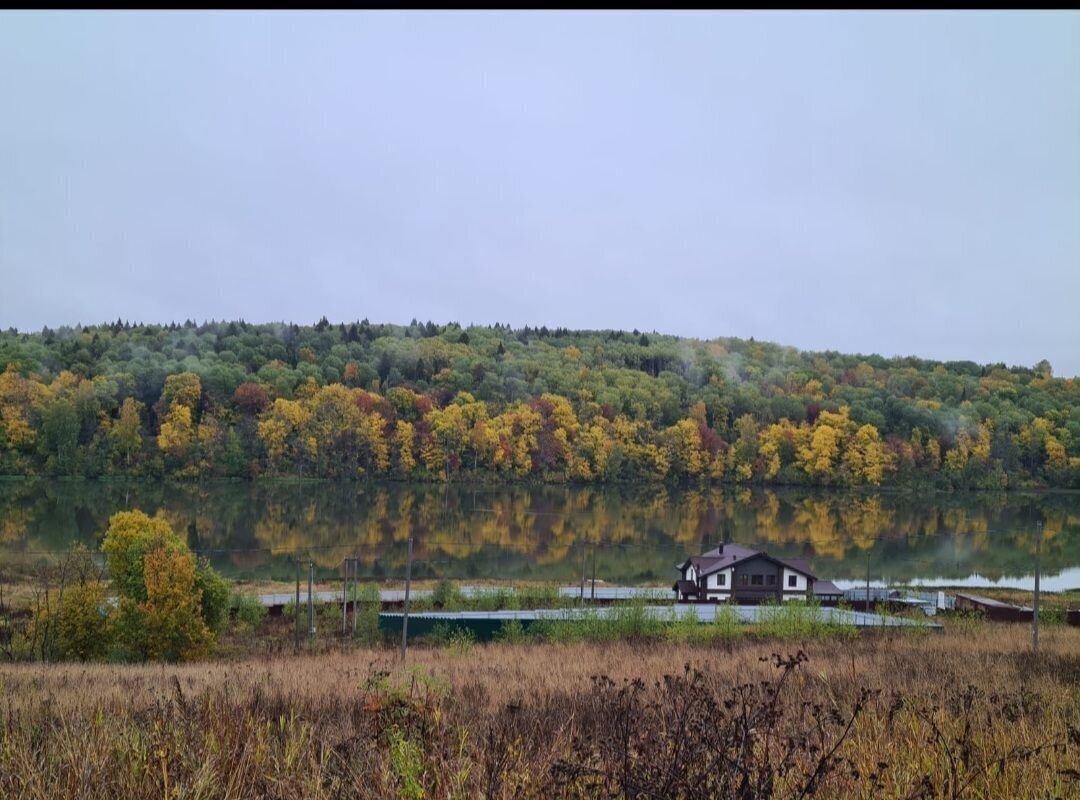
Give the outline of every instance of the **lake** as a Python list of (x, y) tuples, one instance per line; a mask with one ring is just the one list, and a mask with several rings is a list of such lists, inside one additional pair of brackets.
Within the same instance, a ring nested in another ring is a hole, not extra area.
[(135, 508), (162, 514), (227, 577), (290, 580), (295, 557), (314, 561), (320, 578), (339, 576), (343, 557), (359, 557), (364, 575), (392, 579), (404, 576), (407, 539), (415, 538), (414, 576), (463, 580), (510, 579), (580, 581), (583, 570), (606, 582), (632, 585), (674, 579), (674, 565), (686, 555), (729, 541), (760, 547), (778, 556), (808, 558), (819, 576), (846, 585), (898, 583), (1031, 586), (1039, 520), (1043, 522), (1041, 557), (1044, 589), (1080, 588), (1080, 496), (1075, 493), (861, 493), (782, 489), (710, 488), (426, 485), (301, 482), (205, 482), (201, 484), (0, 480), (0, 560), (30, 564), (82, 542), (94, 548), (112, 512)]

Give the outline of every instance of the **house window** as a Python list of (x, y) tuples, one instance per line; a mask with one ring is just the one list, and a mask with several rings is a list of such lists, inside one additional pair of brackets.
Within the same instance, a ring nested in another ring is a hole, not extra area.
[(752, 576), (751, 584), (755, 586), (759, 586), (763, 585), (763, 576), (758, 574)]
[(788, 587), (794, 588), (797, 584), (797, 576), (793, 574), (788, 576)]
[(771, 586), (776, 584), (776, 575), (771, 574), (767, 576), (767, 584)]
[(726, 586), (726, 573), (720, 573), (717, 577), (717, 586)]
[(748, 585), (749, 581), (749, 577), (746, 573), (739, 576), (739, 583), (742, 587)]

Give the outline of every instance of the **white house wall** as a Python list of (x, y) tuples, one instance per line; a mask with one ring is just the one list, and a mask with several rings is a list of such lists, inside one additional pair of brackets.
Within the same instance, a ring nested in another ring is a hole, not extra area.
[[(806, 576), (788, 568), (784, 568), (782, 576), (782, 585), (783, 595), (786, 599), (799, 598), (804, 598), (807, 591), (807, 580)], [(794, 574), (796, 581), (794, 586), (789, 586), (789, 576)]]
[[(706, 598), (711, 599), (726, 600), (729, 596), (731, 590), (732, 574), (732, 568), (728, 568), (706, 576)], [(720, 581), (721, 575), (726, 576), (722, 585)]]
[[(732, 569), (730, 568), (711, 574), (707, 577), (706, 590), (719, 590), (726, 591), (730, 590), (732, 577)], [(723, 584), (720, 583), (720, 576), (725, 575), (725, 580)]]

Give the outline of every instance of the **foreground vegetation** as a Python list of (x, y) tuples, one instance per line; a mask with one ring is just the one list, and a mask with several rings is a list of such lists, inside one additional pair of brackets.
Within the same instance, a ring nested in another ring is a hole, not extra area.
[(698, 646), (647, 641), (595, 644), (477, 645), (471, 648), (415, 649), (404, 669), (390, 650), (355, 651), (183, 666), (0, 666), (0, 796), (26, 798), (294, 797), (323, 798), (735, 797), (1062, 798), (1075, 796), (1080, 785), (1080, 631), (1060, 627), (1045, 633), (1039, 658), (1031, 656), (1027, 628), (1004, 625), (990, 637), (977, 628), (924, 637), (877, 635), (839, 642), (738, 638)]
[[(161, 661), (195, 660), (209, 655), (229, 616), (231, 591), (228, 583), (203, 559), (198, 559), (162, 516), (151, 517), (140, 511), (114, 513), (100, 543), (106, 569), (95, 562), (86, 547), (78, 546), (39, 573), (38, 580), (0, 605), (0, 653), (10, 660), (33, 659), (44, 661), (66, 660)], [(21, 607), (13, 605), (16, 598), (21, 599)]]
[(702, 341), (652, 334), (447, 325), (333, 325), (324, 319), (314, 326), (230, 323), (150, 325), (115, 324), (24, 333), (0, 331), (0, 474), (176, 476), (180, 477), (289, 475), (349, 478), (380, 476), (447, 480), (464, 475), (493, 480), (732, 482), (999, 488), (1027, 486), (1080, 487), (1080, 383), (1055, 378), (1045, 360), (1032, 368), (804, 352), (767, 343), (729, 339)]

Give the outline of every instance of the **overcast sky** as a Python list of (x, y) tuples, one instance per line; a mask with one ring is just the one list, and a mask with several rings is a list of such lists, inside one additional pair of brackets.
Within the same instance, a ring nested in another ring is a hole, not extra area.
[(121, 318), (151, 322), (235, 318), (257, 321), (424, 320), (652, 330), (697, 337), (750, 336), (796, 347), (1030, 365), (1046, 357), (1060, 376), (1080, 373), (1080, 13), (18, 13), (0, 13), (0, 326), (28, 330)]

